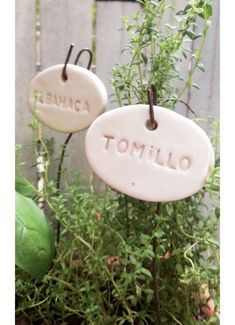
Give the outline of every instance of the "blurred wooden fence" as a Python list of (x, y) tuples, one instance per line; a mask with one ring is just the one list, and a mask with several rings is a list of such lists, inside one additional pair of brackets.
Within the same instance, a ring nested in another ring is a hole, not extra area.
[[(65, 0), (54, 1), (50, 0), (16, 0), (16, 144), (23, 144), (21, 158), (26, 164), (24, 169), (31, 180), (36, 180), (36, 169), (31, 167), (35, 162), (35, 155), (32, 143), (32, 130), (27, 126), (32, 120), (32, 116), (28, 109), (27, 98), (28, 85), (37, 72), (55, 64), (63, 63), (65, 59), (70, 43), (75, 43), (75, 48), (70, 62), (74, 62), (74, 57), (79, 50), (86, 47), (95, 49), (95, 71), (107, 87), (108, 95), (113, 93), (109, 82), (113, 66), (118, 63), (123, 62), (124, 58), (121, 51), (127, 43), (127, 35), (125, 31), (120, 31), (122, 24), (122, 16), (127, 16), (139, 9), (140, 5), (133, 1), (121, 1)], [(219, 0), (214, 0), (214, 13), (203, 56), (203, 62), (207, 68), (205, 73), (198, 71), (194, 79), (200, 88), (200, 92), (192, 87), (185, 93), (184, 98), (197, 113), (203, 116), (219, 117)], [(65, 164), (68, 169), (67, 180), (73, 179), (74, 171), (81, 170), (85, 179), (89, 178), (90, 172), (84, 154), (84, 136), (86, 131), (73, 135), (68, 147), (68, 156), (65, 160)], [(54, 152), (59, 154), (61, 145), (67, 136), (43, 127), (43, 137), (48, 138), (54, 138)], [(173, 5), (179, 10), (185, 7), (186, 0), (172, 0)], [(190, 62), (180, 67), (187, 77)], [(185, 108), (178, 105), (177, 110), (184, 114)], [(84, 54), (82, 65), (86, 63), (86, 58)], [(114, 104), (109, 102), (109, 108), (113, 108)], [(93, 9), (96, 2), (96, 10)]]

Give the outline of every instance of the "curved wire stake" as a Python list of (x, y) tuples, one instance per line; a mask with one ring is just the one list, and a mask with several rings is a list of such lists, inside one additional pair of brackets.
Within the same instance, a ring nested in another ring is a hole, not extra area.
[(91, 50), (87, 48), (82, 49), (79, 53), (78, 53), (74, 63), (74, 65), (77, 65), (78, 62), (82, 54), (82, 53), (87, 52), (89, 53), (89, 61), (87, 66), (87, 70), (90, 70), (91, 64), (92, 64), (93, 54)]
[[(66, 147), (69, 141), (73, 134), (74, 133), (70, 133), (66, 139), (63, 145), (62, 150), (60, 157), (60, 160), (57, 174), (57, 178), (56, 187), (58, 195), (59, 195), (60, 187), (61, 176), (63, 163), (64, 158), (65, 154)], [(58, 244), (59, 243), (60, 237), (60, 233), (61, 225), (59, 221), (57, 221), (57, 236), (56, 240)]]
[(147, 89), (147, 93), (149, 105), (150, 123), (150, 125), (151, 129), (155, 130), (157, 127), (157, 123), (155, 119), (153, 105), (156, 105), (157, 103), (156, 89), (154, 85), (149, 85)]
[(66, 70), (68, 62), (70, 58), (74, 45), (72, 42), (71, 44), (66, 58), (62, 72), (62, 78), (65, 82), (68, 79), (67, 72)]
[[(62, 172), (63, 162), (67, 146), (73, 134), (74, 133), (70, 133), (67, 137), (63, 145), (60, 157), (59, 165), (57, 175), (57, 179), (56, 186), (57, 192), (59, 195), (60, 190), (61, 174)], [(93, 55), (92, 51), (87, 48), (85, 48), (80, 51), (79, 52), (75, 60), (74, 65), (78, 65), (77, 64), (83, 52), (88, 52), (90, 57), (88, 62), (87, 69), (89, 70), (91, 66)], [(71, 44), (67, 55), (62, 73), (62, 76), (63, 80), (67, 80), (66, 67), (68, 62), (71, 55), (72, 50), (75, 44)], [(56, 235), (57, 244), (59, 243), (60, 239), (61, 225), (59, 221), (57, 221), (57, 237)]]

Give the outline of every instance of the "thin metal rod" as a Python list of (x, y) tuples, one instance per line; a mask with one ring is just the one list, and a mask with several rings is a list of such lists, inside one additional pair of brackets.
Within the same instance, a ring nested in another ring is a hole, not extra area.
[[(158, 287), (157, 278), (157, 271), (158, 273), (157, 266), (157, 248), (158, 246), (157, 239), (155, 236), (152, 241), (152, 245), (154, 254), (154, 256), (152, 260), (152, 273), (153, 283), (154, 299), (155, 311), (155, 315), (156, 325), (161, 325), (160, 308), (160, 303)], [(159, 217), (161, 204), (159, 201), (157, 204), (156, 213)], [(155, 221), (155, 225), (154, 229), (156, 227), (156, 223)]]
[(89, 61), (87, 67), (87, 68), (89, 71), (92, 63), (93, 55), (93, 54), (91, 50), (87, 48), (82, 49), (79, 53), (78, 53), (74, 63), (76, 66), (78, 62), (82, 54), (82, 53), (87, 52), (89, 53)]
[(156, 129), (157, 125), (156, 121), (155, 120), (153, 105), (156, 104), (157, 100), (156, 95), (156, 90), (154, 86), (152, 85), (150, 86), (148, 86), (147, 91), (148, 100), (149, 104), (150, 124), (150, 125), (152, 129)]
[[(58, 166), (57, 181), (56, 185), (57, 191), (58, 195), (59, 193), (60, 187), (61, 175), (63, 163), (65, 153), (66, 149), (66, 147), (73, 134), (74, 133), (70, 133), (66, 139), (64, 143), (60, 158), (59, 167)], [(57, 225), (57, 243), (59, 242), (60, 236), (60, 223), (58, 220)]]
[(153, 84), (149, 87), (151, 87), (153, 98), (153, 105), (157, 105), (157, 93), (156, 88)]
[(62, 72), (62, 78), (65, 82), (68, 79), (67, 72), (66, 70), (68, 62), (70, 58), (74, 45), (72, 42), (71, 44), (66, 58)]
[(66, 139), (64, 143), (63, 148), (61, 154), (60, 161), (58, 169), (57, 182), (57, 191), (59, 191), (60, 187), (60, 182), (61, 176), (62, 166), (64, 158), (66, 147), (70, 139), (71, 138), (73, 133), (70, 133)]

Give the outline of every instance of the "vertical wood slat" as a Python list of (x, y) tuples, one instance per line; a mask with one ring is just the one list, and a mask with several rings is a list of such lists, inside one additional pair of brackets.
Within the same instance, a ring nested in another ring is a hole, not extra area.
[[(195, 109), (198, 114), (203, 117), (209, 116), (219, 119), (219, 55), (220, 51), (219, 46), (220, 46), (219, 33), (219, 0), (214, 0), (213, 11), (212, 24), (209, 28), (203, 53), (202, 57), (202, 61), (205, 66), (205, 72), (201, 72), (198, 68), (194, 77), (195, 82), (199, 85), (200, 90), (194, 89), (192, 88), (191, 104)], [(206, 130), (209, 129), (205, 126)]]
[[(161, 25), (168, 23), (174, 26), (178, 24), (175, 19), (175, 16), (177, 12), (184, 9), (188, 3), (188, 1), (186, 0), (172, 0), (168, 3), (173, 6), (174, 10), (173, 12), (168, 7), (168, 9), (164, 15), (162, 21)], [(177, 93), (183, 86), (185, 81), (187, 80), (188, 76), (190, 61), (191, 61), (190, 54), (189, 56), (188, 54), (187, 59), (183, 59), (182, 61), (177, 63), (177, 67), (179, 71), (180, 76), (184, 79), (183, 80), (177, 79), (172, 80), (172, 85), (176, 90)], [(187, 111), (185, 105), (182, 103), (178, 102), (176, 106), (175, 111), (180, 114), (185, 116), (187, 115)], [(187, 102), (187, 89), (183, 95), (182, 95), (181, 99), (185, 102)], [(186, 48), (190, 48), (192, 43), (188, 43), (184, 42), (183, 46)]]
[[(189, 73), (189, 69), (192, 59), (192, 58), (188, 52), (187, 57), (187, 59), (183, 59), (182, 62), (178, 62), (177, 67), (183, 80), (178, 80), (175, 82), (175, 86), (178, 93), (181, 90), (184, 85), (185, 82), (188, 78)], [(174, 6), (175, 10), (175, 14), (181, 10), (185, 8), (189, 1), (185, 0), (176, 1), (178, 0), (172, 0), (172, 5)], [(187, 116), (191, 112), (188, 112), (186, 106), (182, 103), (178, 102), (176, 106), (176, 112), (184, 116)], [(188, 92), (189, 90), (188, 87), (180, 99), (181, 100), (188, 104)], [(184, 42), (183, 46), (188, 49), (191, 49), (192, 45), (191, 41), (188, 43)], [(171, 23), (175, 25), (175, 21)]]
[(15, 47), (15, 59), (16, 67), (15, 71), (16, 75), (15, 84), (15, 107), (16, 113), (15, 112), (16, 139), (16, 144), (22, 144), (23, 146), (21, 157), (20, 157), (26, 164), (23, 170), (33, 182), (36, 178), (35, 168), (29, 168), (35, 162), (34, 153), (32, 146), (32, 130), (27, 126), (32, 120), (32, 116), (28, 108), (28, 93), (28, 87), (30, 80), (34, 77), (35, 73), (35, 5), (34, 1), (21, 0), (17, 0), (15, 4), (16, 20), (16, 25), (15, 38), (16, 42)]
[[(115, 65), (121, 63), (125, 63), (125, 56), (121, 52), (127, 44), (128, 40), (128, 36), (126, 31), (120, 29), (124, 27), (122, 20), (122, 16), (128, 16), (135, 12), (140, 8), (139, 4), (132, 2), (121, 2), (97, 2), (97, 9), (96, 32), (96, 71), (97, 75), (101, 78), (105, 85), (109, 96), (113, 93), (110, 81), (112, 74), (112, 70)], [(113, 108), (117, 105), (109, 100), (109, 108)]]
[[(104, 83), (106, 87), (109, 99), (108, 104), (108, 110), (117, 107), (117, 103), (113, 102), (114, 98), (110, 97), (113, 93), (113, 91), (110, 80), (112, 76), (112, 69), (116, 64), (125, 63), (127, 57), (121, 53), (123, 49), (127, 44), (128, 40), (127, 32), (123, 30), (124, 26), (122, 20), (122, 16), (128, 16), (135, 12), (140, 8), (139, 4), (132, 2), (105, 2), (97, 2), (96, 23), (96, 74)], [(95, 176), (93, 184), (97, 192), (103, 193), (104, 182), (100, 182), (100, 178)]]
[[(52, 65), (64, 63), (71, 42), (75, 44), (69, 63), (73, 63), (78, 52), (85, 47), (91, 48), (92, 44), (92, 0), (72, 0), (68, 1), (60, 0), (55, 1), (49, 0), (41, 0), (41, 56), (42, 70)], [(84, 141), (85, 130), (84, 132), (74, 133), (68, 145), (66, 152), (67, 157), (64, 160), (64, 164), (67, 169), (66, 180), (69, 182), (73, 180), (75, 172), (79, 169), (84, 174), (84, 178), (88, 180), (88, 166), (85, 158)], [(55, 143), (54, 148), (54, 153), (57, 157), (61, 151), (61, 147), (68, 135), (51, 130), (44, 126), (43, 131), (44, 138), (54, 138)], [(85, 66), (87, 58), (85, 54), (78, 63)], [(51, 171), (53, 177), (55, 176), (56, 170), (55, 166), (53, 171)]]
[(76, 53), (84, 47), (91, 47), (92, 29), (92, 0), (72, 0), (68, 1), (60, 0), (55, 1), (51, 0), (41, 0), (41, 52), (42, 68), (44, 69), (52, 65), (62, 63), (64, 62), (70, 43), (74, 43), (75, 45), (71, 58), (71, 63), (74, 61)]

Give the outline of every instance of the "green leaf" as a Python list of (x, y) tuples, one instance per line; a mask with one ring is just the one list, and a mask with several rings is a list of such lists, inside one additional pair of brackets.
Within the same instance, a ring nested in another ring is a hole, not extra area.
[(183, 55), (185, 59), (187, 59), (187, 55), (185, 51), (182, 51), (182, 55)]
[(160, 238), (164, 235), (164, 231), (160, 229), (159, 229), (154, 233), (154, 237), (159, 238)]
[(194, 32), (190, 31), (186, 31), (185, 34), (192, 40), (194, 40), (203, 36), (202, 35), (201, 33), (199, 34), (195, 34)]
[(196, 35), (195, 36), (194, 40), (202, 37), (203, 35), (204, 34), (200, 33)]
[(141, 233), (140, 238), (141, 243), (145, 244), (149, 242), (150, 241), (150, 237), (148, 235), (142, 234)]
[(146, 300), (147, 304), (149, 304), (153, 298), (153, 290), (151, 289), (145, 289), (145, 292), (147, 296)]
[(15, 179), (15, 190), (21, 194), (25, 196), (30, 198), (34, 198), (38, 194), (37, 190), (25, 177), (21, 175), (17, 175)]
[(219, 244), (217, 240), (213, 238), (208, 238), (207, 241), (208, 242), (213, 245), (217, 247), (219, 246)]
[(141, 273), (145, 274), (146, 275), (151, 278), (152, 276), (151, 272), (147, 269), (142, 267), (141, 269)]
[(136, 287), (136, 295), (137, 297), (141, 297), (141, 294), (142, 290), (137, 284)]
[(158, 3), (155, 1), (151, 0), (151, 2), (150, 0), (151, 4), (157, 7), (159, 7), (159, 3)]
[(212, 16), (213, 12), (212, 5), (208, 3), (204, 3), (203, 8), (203, 13), (204, 17), (206, 20), (210, 18)]
[(130, 262), (134, 265), (136, 265), (138, 262), (136, 258), (132, 255), (130, 255)]
[(142, 58), (145, 65), (147, 64), (148, 60), (147, 56), (143, 53), (141, 53)]
[(185, 10), (180, 10), (180, 11), (175, 14), (177, 15), (186, 15), (188, 11), (191, 7), (191, 5), (187, 5), (184, 9)]
[(185, 14), (184, 10), (181, 10), (177, 12), (176, 15), (185, 15)]
[(203, 64), (202, 63), (198, 63), (197, 66), (201, 71), (205, 72), (205, 68)]
[(16, 265), (31, 275), (38, 280), (41, 280), (51, 265), (55, 251), (53, 230), (49, 222), (43, 213), (32, 200), (16, 192), (16, 231), (15, 235), (16, 237)]
[(196, 89), (200, 90), (200, 89), (197, 84), (193, 83), (192, 82), (192, 87), (196, 88)]
[(172, 30), (174, 30), (178, 27), (168, 24), (170, 23), (167, 23), (163, 25), (163, 26), (168, 28)]

